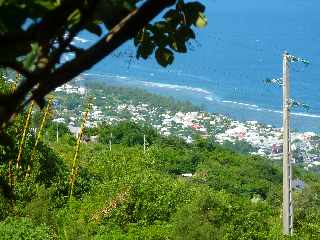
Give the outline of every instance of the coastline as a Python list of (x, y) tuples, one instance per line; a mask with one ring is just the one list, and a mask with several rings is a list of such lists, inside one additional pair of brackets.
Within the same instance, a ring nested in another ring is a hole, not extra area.
[[(221, 99), (213, 93), (206, 89), (198, 87), (193, 87), (189, 85), (183, 85), (159, 82), (146, 81), (139, 78), (130, 77), (113, 74), (96, 74), (88, 73), (83, 76), (86, 79), (94, 79), (111, 86), (129, 87), (140, 88), (148, 92), (164, 96), (169, 96), (181, 101), (189, 101), (196, 106), (200, 107), (205, 111), (215, 114), (221, 114), (238, 121), (257, 121), (264, 124), (271, 125), (276, 128), (280, 128), (282, 125), (282, 113), (281, 108), (277, 109), (261, 107), (256, 104), (247, 103), (235, 100)], [(298, 109), (292, 112), (291, 117), (292, 125), (292, 130), (298, 132), (308, 132), (310, 131), (318, 133), (320, 132), (320, 115), (307, 112), (299, 112)]]
[[(75, 85), (68, 84), (56, 90), (61, 102), (67, 103), (71, 101), (77, 101), (72, 104), (76, 108), (63, 106), (63, 112), (56, 116), (55, 122), (61, 121), (66, 124), (71, 128), (77, 128), (84, 112), (83, 105), (84, 100), (89, 96), (93, 97), (94, 101), (92, 110), (89, 114), (89, 119), (87, 123), (87, 128), (92, 128), (97, 127), (101, 124), (113, 125), (123, 121), (131, 121), (152, 126), (162, 135), (167, 136), (173, 135), (184, 139), (187, 143), (191, 143), (199, 136), (206, 138), (211, 138), (215, 141), (223, 145), (225, 144), (240, 145), (247, 143), (252, 147), (250, 153), (254, 155), (258, 155), (280, 160), (282, 155), (282, 129), (269, 125), (264, 124), (256, 120), (244, 121), (235, 120), (222, 114), (212, 113), (197, 108), (191, 103), (196, 94), (189, 95), (188, 102), (177, 102), (177, 99), (165, 97), (155, 94), (149, 93), (145, 90), (126, 86), (121, 87), (117, 86), (111, 86), (99, 81), (84, 81), (76, 81)], [(292, 131), (291, 138), (292, 144), (292, 148), (295, 152), (293, 158), (295, 162), (313, 164), (318, 164), (318, 160), (320, 155), (320, 136), (311, 131), (303, 132)], [(194, 92), (202, 92), (198, 90)]]

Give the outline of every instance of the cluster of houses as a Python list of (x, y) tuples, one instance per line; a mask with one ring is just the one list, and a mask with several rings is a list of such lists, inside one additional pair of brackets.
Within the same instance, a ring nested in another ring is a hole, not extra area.
[(56, 88), (55, 92), (61, 92), (69, 94), (73, 94), (74, 92), (74, 94), (85, 95), (87, 93), (87, 89), (85, 87), (81, 87), (69, 84), (65, 84), (60, 87)]
[[(251, 153), (269, 157), (273, 159), (282, 159), (283, 150), (282, 129), (280, 128), (274, 128), (269, 125), (262, 125), (255, 121), (240, 122), (236, 121), (232, 121), (229, 129), (222, 133), (216, 135), (217, 141), (221, 143), (228, 141), (235, 142), (236, 140), (245, 141), (251, 144), (257, 151)], [(290, 137), (291, 141), (292, 159), (293, 162), (301, 162), (308, 163), (309, 168), (313, 165), (320, 165), (320, 138), (315, 132), (292, 132)]]
[[(257, 149), (253, 154), (269, 157), (275, 159), (281, 159), (283, 150), (282, 147), (282, 128), (274, 128), (269, 125), (264, 125), (254, 121), (241, 122), (233, 120), (222, 115), (198, 111), (189, 112), (177, 111), (170, 111), (158, 105), (156, 106), (146, 103), (133, 104), (130, 100), (113, 102), (107, 99), (103, 96), (98, 96), (100, 105), (92, 105), (87, 123), (87, 127), (95, 127), (102, 123), (111, 124), (126, 120), (130, 120), (136, 122), (146, 122), (151, 125), (163, 135), (168, 136), (172, 134), (179, 136), (189, 143), (192, 143), (194, 134), (198, 134), (206, 138), (214, 137), (216, 141), (222, 144), (226, 141), (234, 143), (238, 141), (245, 141)], [(313, 165), (320, 165), (320, 139), (315, 133), (309, 132), (299, 133), (295, 132), (291, 136), (293, 157), (294, 161), (307, 163), (309, 167)], [(69, 125), (69, 129), (75, 133), (84, 112), (81, 111), (73, 115), (64, 114), (63, 117), (59, 116), (53, 121), (63, 122)], [(69, 94), (74, 93), (81, 95), (87, 94), (88, 89), (67, 84), (55, 90), (58, 93), (65, 93)], [(68, 109), (63, 109), (64, 113), (68, 112)]]

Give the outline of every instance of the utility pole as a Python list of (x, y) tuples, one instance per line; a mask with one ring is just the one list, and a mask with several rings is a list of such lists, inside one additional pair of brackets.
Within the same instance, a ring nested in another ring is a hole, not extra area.
[(112, 149), (112, 137), (113, 137), (112, 133), (110, 133), (109, 146), (109, 148), (110, 152)]
[(286, 235), (292, 235), (293, 231), (293, 214), (292, 183), (292, 177), (291, 154), (290, 131), (290, 107), (291, 103), (289, 97), (290, 93), (289, 90), (290, 86), (289, 81), (289, 56), (286, 51), (283, 56), (283, 233)]
[[(58, 144), (59, 140), (59, 129), (58, 122), (55, 124), (57, 124), (56, 127), (56, 141)], [(59, 111), (61, 115), (62, 109), (62, 107), (60, 103), (58, 101), (60, 111)], [(57, 113), (57, 118), (59, 116)]]
[(286, 51), (283, 55), (283, 77), (276, 79), (271, 79), (267, 78), (265, 83), (270, 83), (278, 85), (283, 87), (283, 209), (282, 213), (283, 227), (283, 235), (293, 235), (293, 207), (292, 184), (292, 158), (290, 132), (290, 109), (293, 107), (301, 107), (305, 109), (309, 109), (308, 105), (290, 99), (290, 86), (289, 65), (290, 63), (299, 62), (309, 66), (310, 62), (308, 60), (288, 54)]
[(56, 140), (57, 144), (59, 140), (59, 132), (58, 127), (58, 123), (57, 121), (56, 132)]

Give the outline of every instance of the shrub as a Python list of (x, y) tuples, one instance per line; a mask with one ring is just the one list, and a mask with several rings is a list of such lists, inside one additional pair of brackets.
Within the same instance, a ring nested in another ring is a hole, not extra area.
[(45, 240), (56, 239), (55, 235), (53, 233), (48, 226), (44, 224), (38, 225), (34, 225), (30, 219), (28, 218), (9, 218), (4, 221), (5, 222), (0, 222), (0, 239), (5, 240)]

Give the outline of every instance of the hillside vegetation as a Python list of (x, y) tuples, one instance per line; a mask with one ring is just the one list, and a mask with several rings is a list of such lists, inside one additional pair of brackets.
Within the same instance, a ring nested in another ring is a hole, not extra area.
[[(7, 165), (9, 154), (3, 150), (1, 156), (1, 171), (2, 181), (0, 239), (281, 239), (281, 168), (278, 164), (265, 159), (238, 154), (205, 140), (200, 139), (191, 145), (187, 144), (176, 138), (163, 138), (155, 133), (145, 153), (140, 141), (128, 141), (126, 136), (121, 136), (121, 129), (125, 128), (131, 139), (138, 139), (145, 128), (131, 123), (121, 123), (120, 126), (108, 127), (118, 136), (117, 143), (112, 145), (112, 151), (105, 142), (82, 144), (78, 163), (74, 194), (69, 199), (69, 178), (75, 147), (75, 141), (70, 133), (65, 133), (58, 143), (51, 141), (40, 144), (37, 151), (35, 164), (31, 175), (27, 177), (23, 176), (25, 164), (20, 171), (16, 170), (16, 183), (11, 189), (7, 183)], [(319, 177), (297, 169), (295, 174), (307, 182), (307, 188), (295, 192), (296, 217), (296, 236), (292, 239), (317, 239), (319, 232)], [(192, 178), (182, 178), (181, 173), (194, 173)], [(34, 141), (31, 136), (24, 155), (30, 154), (28, 146)]]
[[(122, 122), (112, 126), (102, 125), (95, 129), (86, 129), (85, 135), (98, 135), (98, 143), (80, 143), (79, 158), (74, 161), (74, 155), (76, 151), (76, 140), (64, 125), (59, 125), (60, 133), (59, 142), (55, 142), (55, 131), (56, 125), (48, 120), (44, 127), (43, 136), (37, 146), (33, 156), (32, 150), (35, 144), (37, 134), (29, 130), (23, 150), (20, 167), (16, 168), (16, 162), (27, 113), (21, 113), (16, 119), (2, 134), (0, 152), (0, 239), (166, 239), (289, 239), (282, 236), (281, 223), (281, 189), (282, 185), (281, 164), (267, 159), (237, 153), (222, 147), (209, 140), (199, 138), (192, 144), (188, 144), (179, 138), (161, 136), (151, 127), (130, 122)], [(320, 176), (296, 168), (293, 175), (305, 181), (305, 189), (294, 191), (295, 209), (295, 234), (291, 239), (318, 239), (320, 235), (320, 196)], [(70, 191), (70, 176), (73, 168), (75, 183), (71, 196)], [(143, 150), (143, 134), (147, 136), (147, 150)], [(112, 133), (112, 150), (109, 149), (109, 134)], [(26, 170), (32, 156), (33, 162), (31, 170)], [(192, 173), (193, 177), (181, 177), (182, 173)], [(11, 91), (3, 86), (1, 91)]]

